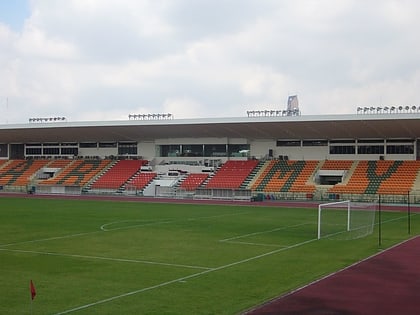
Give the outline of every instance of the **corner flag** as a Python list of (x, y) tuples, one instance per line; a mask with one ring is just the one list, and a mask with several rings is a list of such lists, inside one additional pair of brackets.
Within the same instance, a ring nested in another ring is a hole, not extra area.
[(30, 280), (30, 288), (31, 298), (33, 301), (36, 295), (36, 290), (32, 280)]

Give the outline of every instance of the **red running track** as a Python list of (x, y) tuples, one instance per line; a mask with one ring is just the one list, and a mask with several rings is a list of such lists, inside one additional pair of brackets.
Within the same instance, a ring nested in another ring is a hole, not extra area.
[(274, 314), (283, 315), (339, 315), (379, 315), (420, 315), (420, 236), (411, 239), (334, 274), (246, 313), (250, 315)]

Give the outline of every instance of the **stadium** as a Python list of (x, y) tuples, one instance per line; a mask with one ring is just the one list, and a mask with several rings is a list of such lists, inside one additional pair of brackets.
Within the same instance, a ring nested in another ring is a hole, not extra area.
[[(415, 290), (399, 294), (408, 300), (359, 303), (363, 314), (376, 313), (389, 309), (391, 303), (398, 313), (415, 314), (420, 307), (412, 297), (419, 284), (408, 285), (406, 272), (414, 272), (406, 261), (415, 261), (410, 254), (419, 255), (408, 244), (418, 241), (419, 229), (417, 211), (420, 201), (420, 106), (359, 107), (356, 114), (304, 116), (300, 111), (296, 95), (289, 96), (286, 109), (251, 110), (242, 117), (177, 119), (170, 114), (129, 114), (126, 121), (68, 121), (64, 117), (30, 118), (28, 123), (0, 125), (0, 194), (2, 227), (0, 250), (6, 270), (4, 283), (11, 283), (0, 291), (8, 303), (0, 307), (1, 312), (25, 313), (24, 292), (16, 282), (31, 278), (31, 314), (56, 314), (235, 314), (242, 313), (259, 314), (257, 306), (266, 303), (279, 296), (289, 296), (307, 286), (311, 288), (322, 279), (343, 270), (348, 271), (362, 263), (385, 259), (381, 254), (407, 247), (407, 252), (394, 254), (392, 264), (407, 264), (392, 275), (395, 284), (402, 283)], [(350, 301), (340, 303), (342, 313), (352, 308), (361, 296), (343, 293)], [(361, 222), (356, 231), (364, 230), (363, 235), (350, 233), (350, 216)], [(320, 312), (320, 305), (300, 303), (305, 306), (305, 314)], [(330, 219), (321, 218), (320, 203), (324, 212), (339, 213)], [(378, 299), (388, 296), (385, 288)], [(358, 288), (353, 282), (345, 287)]]
[(398, 201), (398, 195), (412, 194), (413, 203), (417, 203), (420, 189), (420, 115), (417, 106), (403, 106), (379, 108), (359, 108), (356, 115), (305, 116), (300, 114), (296, 96), (290, 96), (285, 110), (248, 111), (246, 117), (202, 119), (173, 119), (172, 114), (129, 115), (128, 121), (69, 122), (62, 118), (30, 118), (28, 124), (0, 126), (1, 185), (4, 191), (34, 191), (42, 193), (91, 194), (109, 194), (187, 198), (255, 199), (262, 196), (275, 199), (312, 200), (368, 198), (373, 194), (382, 194), (385, 200)]

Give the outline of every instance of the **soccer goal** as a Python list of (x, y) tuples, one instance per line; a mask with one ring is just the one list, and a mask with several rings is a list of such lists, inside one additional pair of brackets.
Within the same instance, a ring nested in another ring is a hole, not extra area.
[(366, 236), (372, 233), (375, 223), (375, 218), (377, 207), (377, 202), (367, 203), (358, 203), (347, 200), (320, 204), (318, 207), (318, 239), (324, 238), (341, 239), (354, 239)]

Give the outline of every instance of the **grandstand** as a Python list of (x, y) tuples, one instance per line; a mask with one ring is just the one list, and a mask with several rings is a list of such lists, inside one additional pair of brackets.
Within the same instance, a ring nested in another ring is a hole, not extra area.
[(90, 187), (90, 189), (99, 191), (106, 190), (116, 191), (120, 189), (132, 178), (140, 171), (142, 166), (148, 164), (148, 161), (144, 160), (119, 160), (114, 163), (110, 168), (106, 170), (94, 181)]
[(252, 199), (256, 196), (273, 199), (368, 199), (379, 194), (393, 197), (411, 195), (413, 202), (420, 202), (420, 113), (389, 113), (385, 114), (309, 116), (302, 115), (196, 119), (106, 121), (102, 122), (68, 122), (34, 123), (0, 126), (0, 186), (3, 191), (48, 193), (93, 194), (134, 194), (140, 196), (194, 198), (198, 197)]
[(179, 187), (188, 191), (194, 191), (202, 185), (208, 177), (209, 175), (205, 173), (191, 173), (182, 181)]

